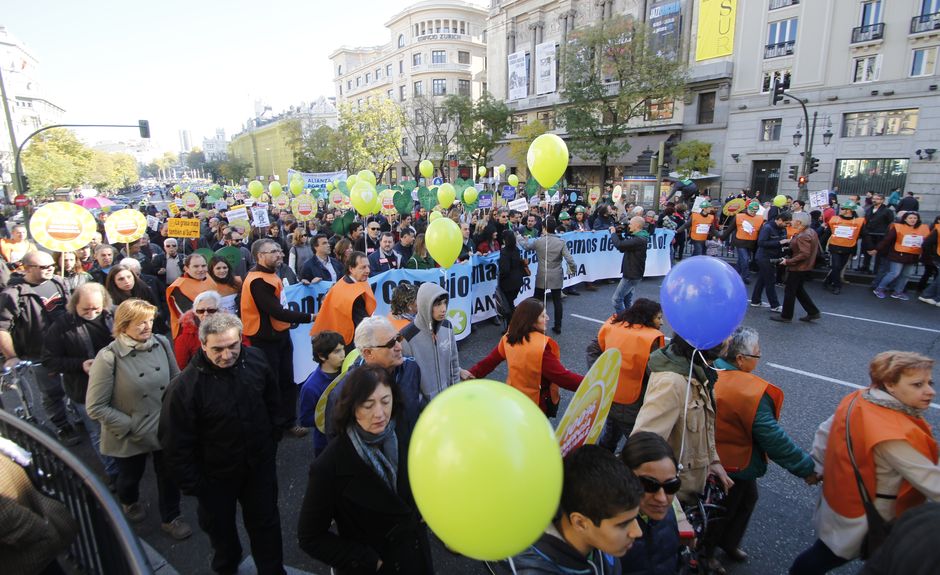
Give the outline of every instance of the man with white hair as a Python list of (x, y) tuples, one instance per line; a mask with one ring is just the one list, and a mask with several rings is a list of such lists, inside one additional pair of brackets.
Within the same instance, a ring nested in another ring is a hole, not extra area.
[(787, 267), (788, 273), (785, 286), (785, 293), (782, 312), (779, 316), (774, 315), (769, 318), (774, 321), (787, 323), (791, 322), (794, 311), (795, 303), (797, 299), (807, 313), (799, 321), (810, 322), (821, 317), (820, 312), (805, 289), (804, 283), (809, 277), (812, 272), (820, 246), (816, 232), (809, 227), (811, 219), (810, 215), (804, 212), (793, 213), (790, 227), (795, 230), (795, 234), (791, 239), (790, 243), (791, 255), (779, 262)]
[[(422, 394), (420, 385), (422, 372), (414, 358), (402, 356), (403, 337), (385, 316), (371, 316), (366, 318), (356, 327), (354, 339), (355, 345), (360, 354), (354, 365), (347, 373), (351, 373), (362, 364), (382, 368), (389, 372), (398, 387), (398, 395), (402, 402), (402, 423), (410, 430), (416, 422), (420, 412), (427, 403), (427, 397)], [(333, 409), (340, 396), (345, 377), (340, 375), (323, 393), (317, 407), (317, 412), (326, 412), (323, 422), (318, 416), (317, 426), (329, 436), (335, 435), (332, 419)]]

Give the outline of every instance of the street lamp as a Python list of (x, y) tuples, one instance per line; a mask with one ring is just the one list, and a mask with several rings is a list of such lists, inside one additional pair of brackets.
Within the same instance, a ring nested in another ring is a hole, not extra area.
[[(811, 125), (809, 121), (808, 112), (805, 105), (805, 101), (790, 95), (801, 104), (805, 117), (798, 123), (796, 131), (792, 137), (794, 147), (799, 147), (803, 137), (801, 130), (804, 126), (804, 120), (807, 131), (807, 137), (805, 141), (800, 175), (798, 182), (801, 198), (805, 199), (807, 191), (809, 174), (815, 172), (818, 161), (814, 162), (813, 153), (818, 116), (818, 111), (814, 111)], [(827, 114), (825, 118), (826, 130), (822, 135), (824, 146), (828, 146), (831, 142), (833, 135), (831, 130), (832, 124), (831, 119)]]

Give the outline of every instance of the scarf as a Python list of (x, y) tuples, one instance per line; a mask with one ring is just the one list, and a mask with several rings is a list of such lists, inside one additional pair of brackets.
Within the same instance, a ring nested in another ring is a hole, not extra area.
[(139, 351), (146, 351), (152, 348), (157, 343), (152, 336), (145, 342), (138, 341), (123, 333), (118, 335), (118, 340), (127, 347)]
[(381, 434), (373, 434), (364, 430), (355, 422), (348, 427), (346, 432), (361, 459), (378, 475), (393, 492), (397, 493), (398, 453), (397, 436), (395, 432), (395, 421), (391, 420)]
[(923, 418), (926, 410), (917, 409), (904, 404), (892, 396), (889, 398), (878, 397), (869, 390), (862, 395), (864, 399), (873, 404), (902, 413), (915, 418)]

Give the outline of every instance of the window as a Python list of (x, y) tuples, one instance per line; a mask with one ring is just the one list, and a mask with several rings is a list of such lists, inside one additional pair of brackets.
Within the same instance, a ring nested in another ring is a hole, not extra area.
[(376, 81), (377, 80), (379, 80), (381, 76), (381, 68), (377, 68), (374, 73)]
[(708, 92), (704, 93), (700, 93), (698, 98), (697, 123), (700, 124), (710, 124), (714, 122), (714, 116), (716, 100), (716, 92)]
[(940, 0), (921, 0), (921, 6), (920, 15), (927, 15), (936, 13), (940, 12)]
[(761, 128), (759, 141), (765, 142), (774, 141), (779, 141), (782, 127), (782, 118), (775, 118), (773, 119), (766, 119), (761, 121)]
[(356, 79), (356, 87), (360, 87), (362, 78), (361, 76), (357, 76)]
[(853, 83), (860, 83), (869, 82), (878, 80), (880, 75), (881, 59), (881, 55), (872, 55), (854, 59), (854, 70)]
[(399, 100), (403, 102), (406, 98), (405, 91), (405, 86), (403, 85), (399, 87)]
[(361, 98), (357, 100), (357, 108), (362, 109), (363, 99), (361, 99)]
[(391, 100), (393, 97), (393, 91), (392, 89), (388, 89), (386, 93), (387, 97), (387, 98)]
[(664, 120), (673, 118), (674, 112), (674, 100), (663, 101), (661, 100), (648, 100), (647, 106), (646, 121)]
[(833, 185), (837, 185), (841, 194), (857, 194), (861, 195), (870, 190), (886, 195), (892, 190), (897, 188), (904, 189), (909, 165), (909, 160), (905, 158), (892, 159), (888, 158), (876, 158), (872, 159), (836, 159)]
[(464, 21), (460, 21), (459, 24), (459, 33), (462, 34), (466, 34), (466, 22)]
[(528, 123), (526, 114), (518, 114), (512, 116), (511, 122), (511, 133), (516, 134)]
[(421, 66), (422, 62), (422, 54), (420, 53), (417, 53), (413, 54), (413, 67)]
[(341, 96), (343, 93), (343, 88), (342, 84), (339, 84), (338, 89), (339, 87), (339, 95)]
[(446, 52), (443, 50), (433, 50), (431, 53), (432, 58), (431, 63), (434, 64), (441, 64), (446, 63)]
[(553, 110), (547, 110), (543, 111), (537, 112), (536, 117), (538, 121), (545, 125), (547, 130), (554, 130), (556, 126), (555, 121), (555, 114)]
[(768, 35), (767, 46), (791, 42), (795, 42), (797, 30), (797, 18), (768, 23)]
[(761, 93), (769, 93), (772, 88), (773, 82), (775, 80), (781, 80), (785, 83), (790, 82), (791, 76), (790, 70), (783, 70), (781, 71), (765, 72), (763, 78)]
[(937, 47), (931, 47), (929, 48), (917, 49), (913, 50), (913, 56), (910, 77), (929, 76), (935, 73), (937, 54)]
[(387, 64), (385, 68), (385, 74), (386, 78), (391, 78), (392, 76), (392, 64)]
[(351, 90), (352, 88), (352, 80), (347, 80), (347, 90)]
[(337, 68), (337, 75), (342, 75), (342, 65), (338, 65)]
[(458, 63), (463, 64), (470, 64), (470, 53), (467, 51), (458, 51)]
[(398, 38), (398, 48), (401, 48), (405, 46), (405, 38), (403, 34), (400, 34)]
[(470, 80), (458, 79), (458, 94), (462, 96), (471, 96), (471, 84)]
[(418, 82), (414, 82), (413, 91), (413, 95), (416, 97), (423, 96), (423, 81), (416, 81)]
[(369, 84), (371, 81), (371, 73), (366, 73), (365, 78), (365, 84)]
[(403, 74), (403, 60), (400, 60), (399, 63), (399, 73), (400, 75)]
[(419, 153), (425, 149), (425, 136), (421, 135), (415, 136), (415, 150)]
[(844, 113), (843, 118), (842, 137), (893, 136), (907, 136), (914, 135), (916, 131), (919, 111), (916, 107), (912, 109), (888, 110), (865, 112)]
[(861, 11), (861, 19), (860, 26), (871, 26), (882, 22), (882, 0), (872, 0), (868, 1), (862, 2)]
[(404, 157), (408, 155), (408, 142), (407, 138), (402, 138), (401, 143), (401, 153)]
[(437, 96), (442, 95), (446, 95), (446, 79), (432, 79), (432, 91), (433, 95)]

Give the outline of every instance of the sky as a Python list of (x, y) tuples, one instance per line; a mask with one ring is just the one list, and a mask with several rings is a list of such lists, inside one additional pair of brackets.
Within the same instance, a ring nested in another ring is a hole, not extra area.
[[(241, 0), (32, 0), (4, 3), (0, 21), (39, 61), (40, 81), (47, 98), (66, 110), (65, 123), (135, 124), (140, 119), (150, 120), (154, 157), (165, 151), (179, 152), (179, 130), (189, 129), (194, 147), (223, 127), (231, 138), (253, 114), (255, 99), (264, 100), (277, 113), (293, 105), (335, 95), (328, 55), (339, 46), (374, 46), (390, 41), (386, 21), (417, 0), (351, 0), (343, 3), (327, 0), (267, 0), (256, 2)], [(134, 131), (82, 129), (76, 132), (88, 143), (137, 137)]]

